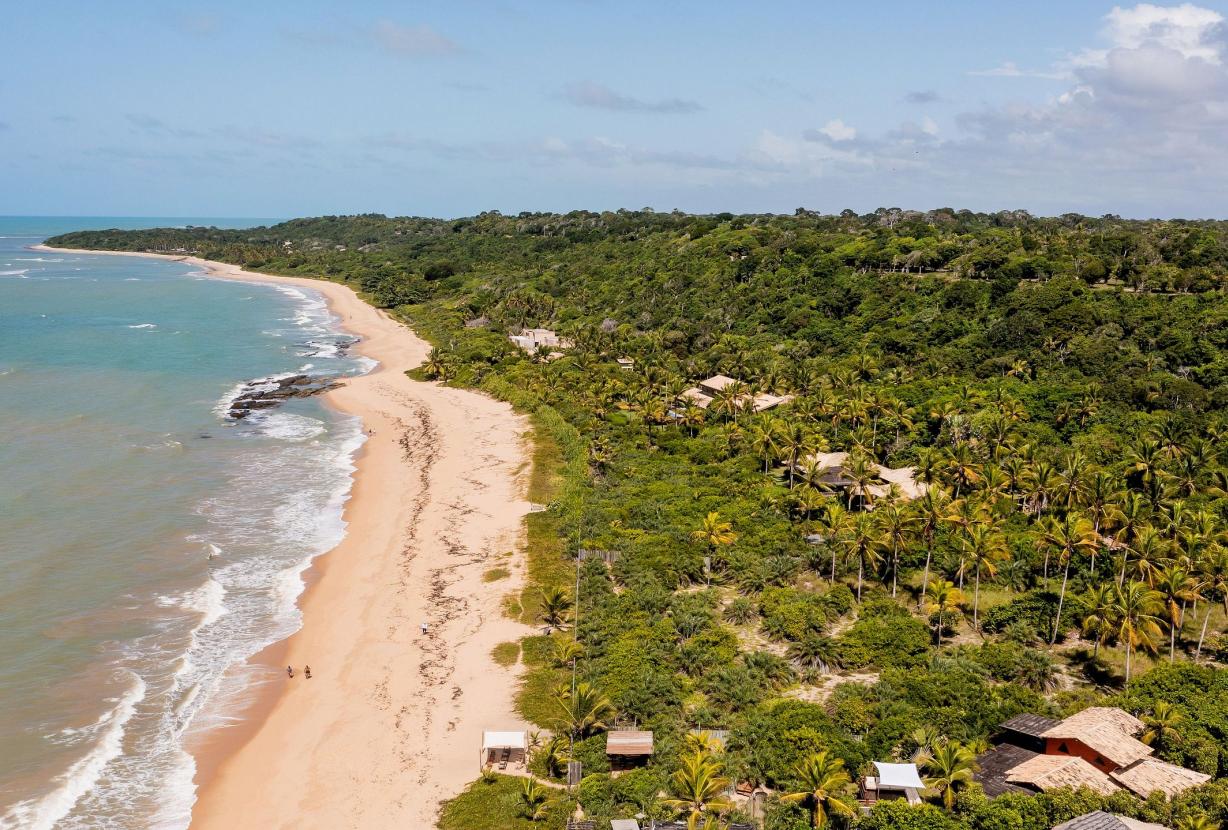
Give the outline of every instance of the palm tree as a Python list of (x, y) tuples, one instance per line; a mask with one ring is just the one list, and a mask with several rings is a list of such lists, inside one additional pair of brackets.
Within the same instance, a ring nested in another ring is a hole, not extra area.
[(834, 501), (826, 506), (819, 522), (824, 538), (832, 553), (830, 578), (830, 582), (834, 585), (836, 579), (838, 550), (842, 544), (851, 520), (850, 516), (843, 506)]
[(1185, 721), (1184, 715), (1165, 700), (1157, 700), (1153, 705), (1151, 713), (1144, 714), (1141, 719), (1145, 726), (1141, 741), (1160, 750), (1164, 750), (1181, 741), (1180, 727)]
[[(1217, 545), (1210, 550), (1201, 563), (1201, 573), (1209, 601), (1216, 595), (1220, 596), (1225, 608), (1225, 614), (1228, 615), (1228, 551)], [(1199, 659), (1210, 615), (1212, 602), (1208, 602), (1208, 607), (1205, 613), (1198, 644), (1195, 659)]]
[(672, 796), (664, 800), (664, 804), (676, 810), (686, 810), (692, 816), (712, 810), (720, 813), (733, 807), (733, 803), (723, 795), (730, 785), (730, 779), (722, 776), (720, 762), (707, 751), (695, 751), (681, 756), (679, 769), (671, 775), (669, 787)]
[(937, 580), (927, 584), (924, 594), (927, 600), (926, 609), (932, 615), (936, 614), (935, 632), (938, 646), (941, 647), (941, 635), (944, 617), (947, 613), (958, 610), (964, 599), (962, 592), (949, 581), (943, 580)]
[(976, 524), (969, 528), (964, 540), (964, 547), (967, 557), (974, 565), (974, 607), (973, 628), (979, 630), (979, 589), (982, 570), (992, 578), (997, 573), (997, 562), (1010, 557), (1003, 535), (989, 524)]
[(547, 626), (547, 634), (556, 629), (560, 630), (567, 626), (569, 619), (569, 612), (572, 607), (572, 601), (565, 590), (560, 587), (555, 586), (542, 589), (540, 593), (540, 604), (541, 610), (539, 617)]
[(554, 641), (550, 659), (551, 665), (556, 668), (563, 668), (569, 666), (584, 653), (584, 647), (574, 639), (559, 639)]
[(925, 764), (925, 768), (929, 775), (925, 780), (926, 786), (941, 795), (944, 805), (948, 811), (953, 810), (957, 791), (964, 788), (972, 781), (976, 766), (975, 755), (970, 749), (955, 741), (946, 741), (939, 744), (933, 749), (932, 756)]
[(831, 815), (850, 817), (856, 814), (856, 808), (846, 794), (851, 781), (841, 759), (830, 757), (825, 750), (808, 756), (793, 769), (797, 782), (796, 788), (780, 796), (782, 802), (810, 804), (812, 828), (825, 828)]
[(574, 691), (566, 687), (559, 689), (556, 696), (556, 706), (561, 722), (569, 731), (577, 733), (583, 737), (606, 728), (608, 719), (614, 715), (615, 709), (609, 698), (589, 683), (581, 682), (575, 686)]
[[(1137, 538), (1131, 547), (1136, 557), (1133, 568), (1141, 580), (1145, 581), (1149, 586), (1153, 586), (1162, 562), (1168, 559), (1172, 553), (1174, 543), (1161, 532), (1150, 526), (1140, 528)], [(1123, 560), (1123, 575), (1125, 571), (1125, 560)]]
[(857, 560), (858, 573), (856, 597), (858, 602), (861, 601), (864, 576), (866, 570), (875, 568), (882, 562), (879, 552), (882, 547), (881, 535), (871, 513), (856, 513), (844, 539), (844, 544), (848, 558)]
[(1112, 634), (1116, 621), (1116, 588), (1111, 584), (1097, 584), (1091, 591), (1087, 603), (1087, 613), (1083, 618), (1081, 627), (1083, 636), (1095, 636), (1093, 657), (1098, 656), (1098, 650), (1106, 638)]
[(770, 467), (770, 463), (779, 454), (779, 444), (780, 430), (779, 423), (775, 418), (768, 417), (751, 424), (748, 430), (748, 441), (750, 448), (763, 460), (763, 473), (768, 474)]
[(948, 499), (945, 490), (930, 484), (921, 498), (915, 503), (918, 516), (918, 528), (926, 544), (926, 556), (921, 591), (918, 596), (918, 609), (922, 605), (924, 598), (924, 589), (929, 583), (929, 573), (933, 555), (935, 534), (947, 516)]
[(980, 467), (972, 456), (972, 452), (968, 445), (962, 443), (949, 450), (947, 457), (947, 463), (951, 480), (955, 486), (954, 498), (958, 499), (962, 488), (970, 488), (976, 485), (981, 479)]
[(1195, 814), (1182, 817), (1176, 824), (1176, 830), (1221, 830), (1221, 825), (1204, 814)]
[(1057, 552), (1058, 564), (1063, 565), (1063, 578), (1059, 598), (1059, 602), (1050, 644), (1054, 644), (1060, 630), (1062, 613), (1069, 576), (1071, 562), (1075, 553), (1082, 551), (1094, 551), (1096, 543), (1095, 536), (1091, 522), (1069, 512), (1062, 521), (1052, 518), (1046, 523), (1039, 541), (1046, 548), (1046, 558), (1049, 551)]
[(718, 512), (712, 511), (706, 515), (700, 528), (693, 531), (691, 535), (693, 539), (707, 546), (714, 563), (717, 558), (717, 553), (720, 548), (731, 545), (737, 540), (738, 534), (733, 530), (730, 522), (723, 520)]
[(787, 651), (788, 658), (800, 667), (820, 671), (825, 673), (832, 667), (839, 668), (841, 659), (839, 647), (835, 640), (817, 632), (808, 632), (802, 638), (789, 644)]
[(911, 537), (913, 529), (917, 522), (917, 517), (903, 510), (894, 502), (890, 502), (878, 510), (882, 524), (882, 532), (891, 549), (892, 588), (891, 593), (893, 599), (897, 593), (899, 558), (900, 547), (907, 544)]
[(1159, 614), (1164, 606), (1161, 595), (1143, 583), (1132, 581), (1117, 589), (1114, 607), (1116, 636), (1127, 646), (1125, 670), (1125, 680), (1127, 687), (1130, 679), (1132, 655), (1137, 647), (1153, 653), (1156, 649), (1156, 641), (1160, 634)]
[(1183, 567), (1176, 564), (1171, 564), (1156, 573), (1154, 588), (1161, 596), (1170, 631), (1170, 663), (1175, 661), (1175, 646), (1178, 632), (1182, 626), (1186, 604), (1201, 598), (1198, 584)]
[(547, 791), (535, 778), (528, 778), (523, 781), (519, 795), (519, 810), (522, 817), (534, 822), (540, 821), (545, 818), (549, 804), (549, 796)]
[(802, 459), (818, 449), (819, 441), (807, 428), (805, 424), (796, 421), (787, 424), (781, 431), (778, 443), (780, 456), (786, 467), (789, 486), (793, 488), (796, 471)]

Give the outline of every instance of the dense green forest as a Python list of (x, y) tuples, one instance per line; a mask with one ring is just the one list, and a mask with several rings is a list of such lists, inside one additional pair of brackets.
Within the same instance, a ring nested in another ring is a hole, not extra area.
[[(641, 814), (718, 828), (746, 816), (724, 797), (731, 782), (768, 791), (766, 827), (1043, 829), (1099, 807), (1176, 827), (1228, 825), (1228, 458), (1221, 441), (1228, 428), (1228, 223), (883, 210), (871, 214), (748, 216), (639, 212), (498, 215), (449, 220), (363, 216), (296, 220), (268, 228), (77, 232), (49, 240), (55, 246), (194, 254), (268, 272), (337, 279), (402, 317), (436, 345), (419, 376), (488, 391), (533, 414), (538, 438), (534, 498), (549, 508), (528, 518), (530, 586), (507, 609), (547, 630), (495, 654), (526, 666), (517, 705), (542, 730), (529, 767), (542, 785), (489, 776), (444, 810), (444, 827), (559, 827), (576, 802), (596, 821)], [(971, 774), (999, 723), (1025, 711), (1059, 718), (1092, 705), (1120, 706), (1145, 721), (1158, 757), (1214, 777), (1171, 800), (1064, 790), (987, 799)], [(932, 796), (923, 808), (886, 802), (864, 815), (852, 806), (852, 786), (872, 761), (919, 759)], [(629, 724), (654, 731), (657, 752), (646, 766), (611, 776), (604, 732)], [(896, 490), (874, 495), (875, 466), (912, 467), (926, 494), (909, 501)], [(527, 354), (507, 339), (525, 327), (553, 328), (571, 345)], [(717, 372), (739, 380), (703, 409), (678, 395)], [(847, 450), (846, 485), (837, 488), (812, 455)], [(746, 406), (751, 391), (793, 396), (786, 404), (761, 413)], [(565, 797), (559, 786), (568, 760), (582, 761), (585, 779)], [(693, 733), (727, 729), (722, 746)]]

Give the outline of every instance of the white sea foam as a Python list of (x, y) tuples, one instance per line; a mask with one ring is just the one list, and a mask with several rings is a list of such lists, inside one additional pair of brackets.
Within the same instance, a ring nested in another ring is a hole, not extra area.
[(287, 412), (273, 412), (259, 421), (260, 433), (268, 437), (291, 441), (302, 441), (317, 437), (325, 433), (327, 428), (324, 422), (310, 417)]
[[(343, 508), (350, 495), (353, 455), (365, 439), (359, 419), (332, 414), (315, 417), (281, 410), (254, 414), (233, 437), (252, 435), (277, 441), (239, 441), (224, 482), (197, 510), (206, 527), (192, 540), (208, 550), (208, 579), (196, 587), (156, 597), (157, 605), (171, 610), (152, 634), (124, 644), (122, 661), (142, 671), (141, 690), (121, 718), (127, 724), (136, 701), (144, 700), (125, 740), (122, 728), (88, 778), (74, 766), (64, 776), (80, 782), (53, 801), (22, 802), (0, 818), (0, 830), (32, 827), (83, 830), (104, 826), (137, 826), (181, 830), (188, 825), (195, 796), (195, 762), (183, 749), (184, 735), (230, 721), (230, 713), (263, 675), (246, 661), (261, 650), (293, 633), (302, 625), (297, 603), (303, 589), (303, 574), (314, 558), (335, 546), (345, 535)], [(323, 301), (294, 288), (277, 287), (299, 306), (290, 326), (277, 333), (293, 337), (293, 341), (329, 344), (341, 338)], [(240, 383), (218, 402), (215, 411), (222, 415), (248, 383)], [(347, 358), (336, 367), (351, 373), (375, 362)], [(268, 385), (307, 368), (259, 379)], [(319, 358), (341, 358), (339, 351)]]
[(51, 830), (97, 782), (107, 764), (122, 754), (125, 727), (145, 695), (146, 683), (132, 671), (125, 670), (131, 681), (128, 689), (114, 702), (115, 706), (102, 714), (94, 724), (74, 733), (87, 735), (92, 742), (89, 751), (58, 777), (56, 789), (39, 798), (26, 800), (13, 805), (0, 819), (0, 827), (4, 830)]
[(23, 262), (57, 263), (61, 263), (65, 260), (61, 258), (51, 258), (35, 257), (33, 258), (14, 258), (14, 261)]
[(157, 328), (157, 324), (149, 323), (144, 323), (140, 324), (128, 325), (127, 328), (132, 329), (150, 329)]
[(28, 273), (30, 269), (26, 268), (24, 269), (16, 269), (0, 271), (0, 276), (22, 276)]

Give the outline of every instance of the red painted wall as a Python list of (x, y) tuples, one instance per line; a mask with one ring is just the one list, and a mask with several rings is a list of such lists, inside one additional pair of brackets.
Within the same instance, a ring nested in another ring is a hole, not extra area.
[(1080, 741), (1073, 739), (1046, 738), (1045, 755), (1061, 755), (1081, 757), (1106, 774), (1119, 769), (1118, 765), (1103, 757)]

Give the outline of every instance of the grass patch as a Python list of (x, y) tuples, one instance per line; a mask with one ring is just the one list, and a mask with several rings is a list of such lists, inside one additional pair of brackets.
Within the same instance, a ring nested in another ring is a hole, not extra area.
[(507, 568), (497, 567), (488, 570), (484, 572), (482, 578), (484, 582), (488, 583), (498, 581), (509, 577), (511, 573)]
[(513, 641), (497, 644), (492, 651), (492, 657), (497, 664), (504, 667), (510, 667), (516, 664), (520, 658), (521, 648), (520, 643)]
[(570, 679), (570, 672), (566, 669), (556, 669), (550, 666), (548, 656), (553, 647), (555, 637), (570, 635), (543, 635), (523, 638), (522, 643), (522, 662), (528, 669), (521, 675), (515, 698), (515, 709), (522, 717), (540, 727), (548, 729), (553, 726), (558, 716), (554, 699), (554, 688)]
[(520, 794), (524, 779), (512, 776), (496, 775), (492, 783), (479, 779), (472, 784), (460, 795), (444, 805), (438, 826), (442, 830), (539, 830), (543, 828), (562, 827), (569, 812), (568, 804), (560, 797), (555, 798), (544, 821), (532, 822), (520, 816)]

